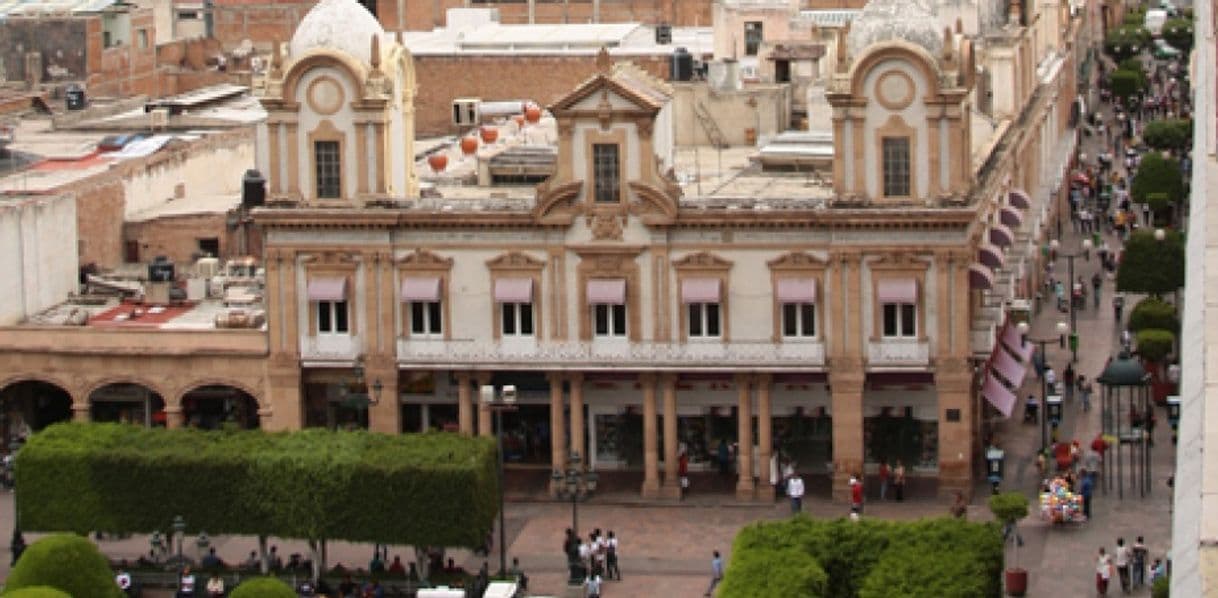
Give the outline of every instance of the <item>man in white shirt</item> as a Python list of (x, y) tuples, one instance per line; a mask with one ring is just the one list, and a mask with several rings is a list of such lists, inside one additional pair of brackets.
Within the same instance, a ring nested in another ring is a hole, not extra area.
[(585, 594), (586, 598), (600, 598), (601, 592), (602, 578), (598, 575), (593, 575), (586, 578), (585, 583)]
[(1051, 366), (1047, 366), (1043, 375), (1046, 385), (1051, 388), (1054, 388), (1057, 381), (1056, 374)]
[(802, 506), (802, 497), (805, 492), (804, 482), (797, 472), (788, 480), (787, 487), (787, 492), (791, 502), (791, 510), (793, 514), (800, 513)]
[(1114, 559), (1121, 586), (1123, 592), (1128, 593), (1130, 590), (1130, 576), (1129, 565), (1131, 558), (1130, 548), (1126, 546), (1123, 538), (1118, 538), (1117, 545), (1114, 555)]

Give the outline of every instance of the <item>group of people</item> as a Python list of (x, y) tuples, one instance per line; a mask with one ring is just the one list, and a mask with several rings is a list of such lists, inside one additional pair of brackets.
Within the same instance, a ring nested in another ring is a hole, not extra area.
[(1157, 579), (1167, 576), (1167, 567), (1165, 559), (1156, 558), (1147, 567), (1149, 551), (1142, 536), (1138, 536), (1132, 546), (1127, 545), (1124, 538), (1117, 538), (1115, 549), (1110, 553), (1103, 547), (1099, 547), (1095, 573), (1096, 589), (1100, 596), (1106, 596), (1112, 577), (1117, 577), (1122, 592), (1126, 593), (1145, 585), (1152, 585)]
[(567, 528), (565, 535), (563, 550), (568, 556), (569, 565), (572, 569), (572, 577), (581, 572), (584, 580), (585, 596), (589, 598), (600, 598), (604, 581), (611, 580), (621, 581), (622, 577), (618, 558), (619, 552), (619, 540), (613, 529), (604, 534), (600, 528), (595, 528), (585, 539), (581, 539), (573, 529)]

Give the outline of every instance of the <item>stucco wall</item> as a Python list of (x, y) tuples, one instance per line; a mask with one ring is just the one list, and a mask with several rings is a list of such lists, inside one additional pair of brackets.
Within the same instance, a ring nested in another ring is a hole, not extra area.
[(78, 274), (76, 234), (76, 204), (70, 196), (51, 196), (47, 197), (0, 199), (0, 295), (6, 299), (0, 302), (0, 325), (10, 325), (20, 322), (28, 316), (65, 300), (68, 294), (75, 291)]

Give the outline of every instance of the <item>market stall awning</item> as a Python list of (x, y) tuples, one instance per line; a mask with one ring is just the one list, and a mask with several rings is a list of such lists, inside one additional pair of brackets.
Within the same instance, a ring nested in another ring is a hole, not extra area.
[(1026, 366), (1015, 359), (1011, 354), (1001, 347), (995, 347), (990, 363), (992, 370), (997, 373), (1010, 384), (1012, 388), (1018, 388), (1022, 385), (1026, 372)]
[(971, 289), (976, 290), (987, 290), (993, 288), (993, 272), (985, 265), (978, 263), (974, 263), (969, 266), (969, 284)]
[(1011, 206), (1002, 206), (999, 211), (999, 218), (1002, 223), (1008, 226), (1017, 228), (1022, 225), (1023, 218), (1022, 214), (1015, 208)]
[(993, 269), (998, 269), (1004, 266), (1005, 262), (1005, 257), (1001, 248), (990, 243), (982, 243), (979, 248), (979, 254), (978, 258), (980, 262)]
[(1010, 417), (1016, 402), (1016, 398), (1015, 394), (1006, 388), (993, 373), (988, 373), (982, 390), (982, 394), (990, 404), (994, 406), (1004, 417)]
[(1010, 204), (1020, 209), (1028, 209), (1031, 205), (1030, 197), (1026, 192), (1021, 189), (1012, 189), (1008, 195), (1008, 200)]
[(1013, 245), (1014, 241), (1014, 236), (1010, 229), (1002, 224), (995, 224), (990, 228), (989, 237), (991, 242), (1001, 247), (1007, 247)]

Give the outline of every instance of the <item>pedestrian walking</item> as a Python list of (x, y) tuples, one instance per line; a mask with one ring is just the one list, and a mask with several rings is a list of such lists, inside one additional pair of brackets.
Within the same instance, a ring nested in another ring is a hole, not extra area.
[(618, 555), (619, 541), (613, 530), (609, 530), (605, 541), (606, 571), (607, 577), (611, 580), (615, 579), (620, 582), (622, 578), (618, 562)]
[(1080, 493), (1083, 499), (1083, 509), (1084, 515), (1087, 519), (1091, 519), (1091, 508), (1094, 489), (1094, 479), (1090, 472), (1085, 469), (1084, 468), (1080, 484)]
[(904, 490), (906, 482), (906, 471), (902, 461), (898, 459), (896, 463), (896, 466), (893, 471), (893, 482), (895, 498), (899, 502), (904, 500)]
[[(1046, 365), (1046, 368), (1043, 375), (1044, 379), (1046, 385), (1051, 388), (1055, 387), (1057, 381), (1057, 377), (1055, 372), (1051, 366)], [(1047, 359), (1048, 356), (1042, 355), (1042, 359)]]
[(801, 512), (802, 504), (802, 498), (805, 492), (804, 482), (797, 472), (788, 482), (787, 492), (790, 499), (792, 514), (796, 514)]
[(852, 475), (849, 480), (849, 486), (851, 494), (851, 512), (852, 516), (856, 515), (861, 516), (863, 509), (863, 486), (862, 482), (857, 475)]
[(1106, 554), (1105, 550), (1102, 546), (1099, 550), (1095, 568), (1096, 573), (1095, 577), (1097, 593), (1101, 596), (1106, 596), (1110, 578), (1111, 578), (1113, 568), (1111, 558)]
[(1101, 301), (1101, 294), (1103, 279), (1102, 275), (1097, 271), (1092, 277), (1092, 284), (1094, 295), (1094, 306), (1098, 311)]
[(724, 572), (724, 566), (720, 554), (716, 549), (713, 553), (711, 565), (712, 573), (712, 578), (709, 586), (704, 596), (708, 597), (712, 595), (716, 587), (722, 580)]
[(589, 576), (585, 579), (585, 598), (600, 598), (601, 594), (602, 578), (598, 575), (594, 574)]
[(880, 484), (879, 495), (881, 501), (885, 500), (891, 472), (888, 463), (886, 459), (881, 459), (878, 470), (879, 484)]
[(1092, 382), (1083, 376), (1079, 376), (1079, 391), (1081, 407), (1084, 412), (1089, 411), (1090, 403), (1090, 398), (1093, 392)]
[(1114, 312), (1115, 323), (1119, 329), (1122, 321), (1124, 302), (1123, 296), (1115, 295), (1112, 301)]
[(1130, 548), (1126, 546), (1123, 538), (1118, 538), (1114, 555), (1114, 560), (1122, 591), (1128, 593), (1130, 589), (1130, 576), (1129, 567), (1131, 559)]
[(1063, 373), (1063, 380), (1065, 387), (1065, 399), (1068, 400), (1072, 399), (1075, 387), (1076, 379), (1076, 373), (1071, 364), (1068, 364)]
[(1148, 551), (1142, 536), (1138, 536), (1132, 548), (1131, 579), (1132, 586), (1136, 588), (1146, 584), (1146, 567)]

